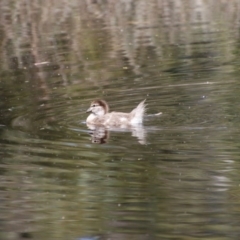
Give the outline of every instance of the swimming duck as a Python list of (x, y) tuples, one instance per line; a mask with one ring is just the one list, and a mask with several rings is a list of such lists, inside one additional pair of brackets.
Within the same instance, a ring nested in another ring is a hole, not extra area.
[(133, 109), (130, 113), (116, 112), (109, 112), (109, 107), (107, 102), (103, 100), (99, 99), (92, 102), (89, 109), (86, 111), (91, 114), (87, 117), (86, 122), (87, 124), (94, 125), (109, 127), (127, 127), (136, 126), (142, 124), (145, 111), (145, 106), (146, 108), (145, 101), (146, 99), (139, 103), (137, 107)]

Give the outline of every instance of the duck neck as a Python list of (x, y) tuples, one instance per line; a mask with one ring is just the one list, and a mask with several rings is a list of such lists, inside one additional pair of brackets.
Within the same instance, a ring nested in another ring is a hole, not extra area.
[(97, 115), (93, 113), (92, 113), (87, 117), (86, 122), (90, 122), (97, 118)]

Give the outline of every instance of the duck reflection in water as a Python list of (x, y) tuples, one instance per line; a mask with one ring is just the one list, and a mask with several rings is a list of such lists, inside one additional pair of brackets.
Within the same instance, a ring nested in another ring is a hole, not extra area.
[(86, 111), (91, 114), (87, 117), (86, 121), (88, 128), (92, 131), (91, 136), (92, 142), (101, 144), (105, 143), (109, 137), (109, 131), (128, 131), (132, 132), (132, 136), (137, 137), (140, 144), (145, 144), (145, 131), (142, 125), (144, 115), (146, 109), (145, 100), (139, 103), (137, 107), (133, 109), (130, 113), (118, 112), (109, 112), (109, 107), (106, 101), (102, 100), (96, 100), (91, 103), (90, 108)]
[(146, 134), (145, 130), (143, 126), (133, 127), (123, 128), (125, 129), (117, 128), (108, 128), (104, 126), (96, 126), (87, 124), (88, 128), (91, 130), (90, 134), (92, 143), (105, 144), (108, 140), (110, 137), (110, 131), (115, 132), (131, 132), (133, 137), (137, 137), (139, 143), (142, 144), (146, 144)]

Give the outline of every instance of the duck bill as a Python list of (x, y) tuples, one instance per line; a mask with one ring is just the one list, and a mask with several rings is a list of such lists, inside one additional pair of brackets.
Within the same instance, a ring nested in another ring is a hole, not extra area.
[(91, 108), (87, 109), (86, 113), (88, 113), (92, 112)]

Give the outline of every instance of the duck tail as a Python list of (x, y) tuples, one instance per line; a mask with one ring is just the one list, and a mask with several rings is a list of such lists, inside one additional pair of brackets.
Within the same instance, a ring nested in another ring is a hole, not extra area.
[(145, 103), (146, 99), (141, 102), (139, 104), (136, 108), (131, 111), (132, 118), (131, 122), (133, 123), (131, 124), (140, 124), (142, 123), (144, 114), (146, 110), (146, 105)]

